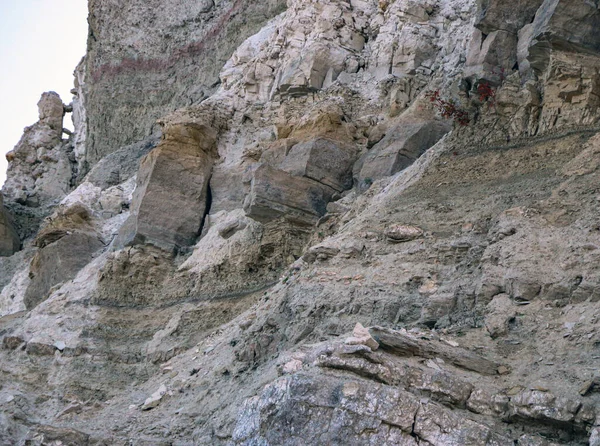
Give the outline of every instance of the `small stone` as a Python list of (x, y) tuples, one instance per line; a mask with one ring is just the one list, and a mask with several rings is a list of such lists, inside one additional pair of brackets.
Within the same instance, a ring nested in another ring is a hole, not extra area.
[(453, 347), (459, 347), (460, 344), (457, 342), (452, 340), (444, 339), (446, 338), (441, 338), (441, 341)]
[(406, 242), (422, 237), (424, 233), (422, 229), (415, 226), (403, 225), (392, 225), (386, 229), (385, 234), (386, 237), (389, 242), (394, 243)]
[(511, 371), (509, 367), (505, 366), (501, 366), (499, 367), (498, 368), (498, 374), (502, 375), (506, 375), (510, 373)]
[(204, 355), (206, 355), (212, 352), (215, 348), (215, 346), (211, 346), (204, 350)]
[(596, 376), (591, 380), (585, 383), (583, 387), (579, 390), (580, 395), (585, 396), (595, 391), (596, 391), (600, 390), (600, 376)]
[(66, 347), (65, 343), (61, 341), (58, 341), (53, 344), (56, 349), (62, 352)]
[(434, 361), (430, 359), (426, 361), (427, 368), (428, 367), (438, 371), (442, 371), (442, 368)]
[(296, 372), (302, 369), (303, 364), (301, 360), (293, 359), (284, 365), (282, 370), (283, 374), (291, 374)]
[(142, 406), (142, 410), (149, 410), (154, 408), (158, 406), (164, 397), (167, 392), (166, 386), (164, 384), (159, 387), (159, 389), (148, 398), (147, 398)]
[(520, 386), (515, 386), (511, 388), (506, 392), (508, 394), (506, 395), (512, 396), (516, 395), (522, 391), (524, 387)]
[(345, 343), (349, 345), (365, 345), (375, 352), (379, 347), (379, 343), (374, 339), (366, 328), (361, 324), (357, 323), (353, 331), (353, 336), (345, 340)]

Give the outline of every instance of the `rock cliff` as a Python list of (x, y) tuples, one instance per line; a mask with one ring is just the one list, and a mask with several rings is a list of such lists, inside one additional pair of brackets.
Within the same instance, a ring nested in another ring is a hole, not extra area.
[[(156, 1), (91, 2), (87, 54), (75, 71), (74, 97), (68, 106), (54, 93), (42, 94), (39, 119), (7, 156), (10, 161), (0, 225), (0, 445), (518, 445), (523, 446), (600, 445), (600, 192), (600, 4), (587, 0), (420, 0)], [(63, 118), (72, 111), (76, 131), (64, 133)]]

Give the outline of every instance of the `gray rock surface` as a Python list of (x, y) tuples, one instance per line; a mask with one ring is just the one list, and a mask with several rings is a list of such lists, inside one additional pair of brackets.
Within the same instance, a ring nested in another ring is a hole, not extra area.
[(214, 92), (219, 80), (218, 75), (223, 65), (244, 39), (260, 29), (267, 20), (281, 12), (285, 7), (285, 1), (273, 0), (259, 2), (245, 1), (179, 1), (168, 2), (139, 0), (122, 7), (118, 2), (90, 1), (88, 52), (78, 71), (78, 99), (86, 111), (85, 115), (79, 113), (86, 128), (77, 134), (80, 141), (80, 164), (86, 163), (91, 168), (103, 157), (122, 147), (144, 140), (153, 133), (157, 119), (174, 110), (201, 101)]
[(355, 168), (358, 172), (358, 182), (365, 182), (368, 178), (371, 183), (376, 180), (393, 175), (409, 166), (428, 149), (438, 142), (450, 129), (447, 123), (435, 121), (425, 122), (412, 122), (408, 120), (402, 120), (389, 130), (385, 137), (363, 156)]

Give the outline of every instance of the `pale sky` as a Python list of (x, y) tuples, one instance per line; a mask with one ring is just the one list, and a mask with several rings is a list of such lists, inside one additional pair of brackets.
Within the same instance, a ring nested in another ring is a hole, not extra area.
[[(7, 163), (4, 155), (16, 145), (22, 134), (23, 128), (38, 121), (37, 102), (44, 91), (56, 91), (66, 104), (70, 103), (72, 96), (69, 91), (73, 88), (73, 71), (85, 53), (87, 34), (87, 0), (0, 0), (0, 178), (0, 185), (4, 183)], [(72, 129), (70, 114), (65, 117), (65, 127)]]

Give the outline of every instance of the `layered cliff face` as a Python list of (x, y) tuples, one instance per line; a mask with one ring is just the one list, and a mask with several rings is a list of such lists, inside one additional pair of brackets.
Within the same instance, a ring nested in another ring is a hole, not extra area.
[[(415, 445), (600, 445), (599, 231), (600, 75), (600, 8), (590, 1), (526, 0), (515, 2), (455, 0), (321, 1), (290, 0), (286, 5), (276, 2), (129, 2), (125, 7), (91, 1), (88, 53), (76, 71), (75, 98), (69, 107), (51, 93), (41, 97), (39, 122), (30, 128), (12, 154), (7, 184), (3, 190), (8, 210), (0, 221), (0, 285), (0, 444)], [(76, 133), (61, 140), (63, 114), (73, 109)]]

